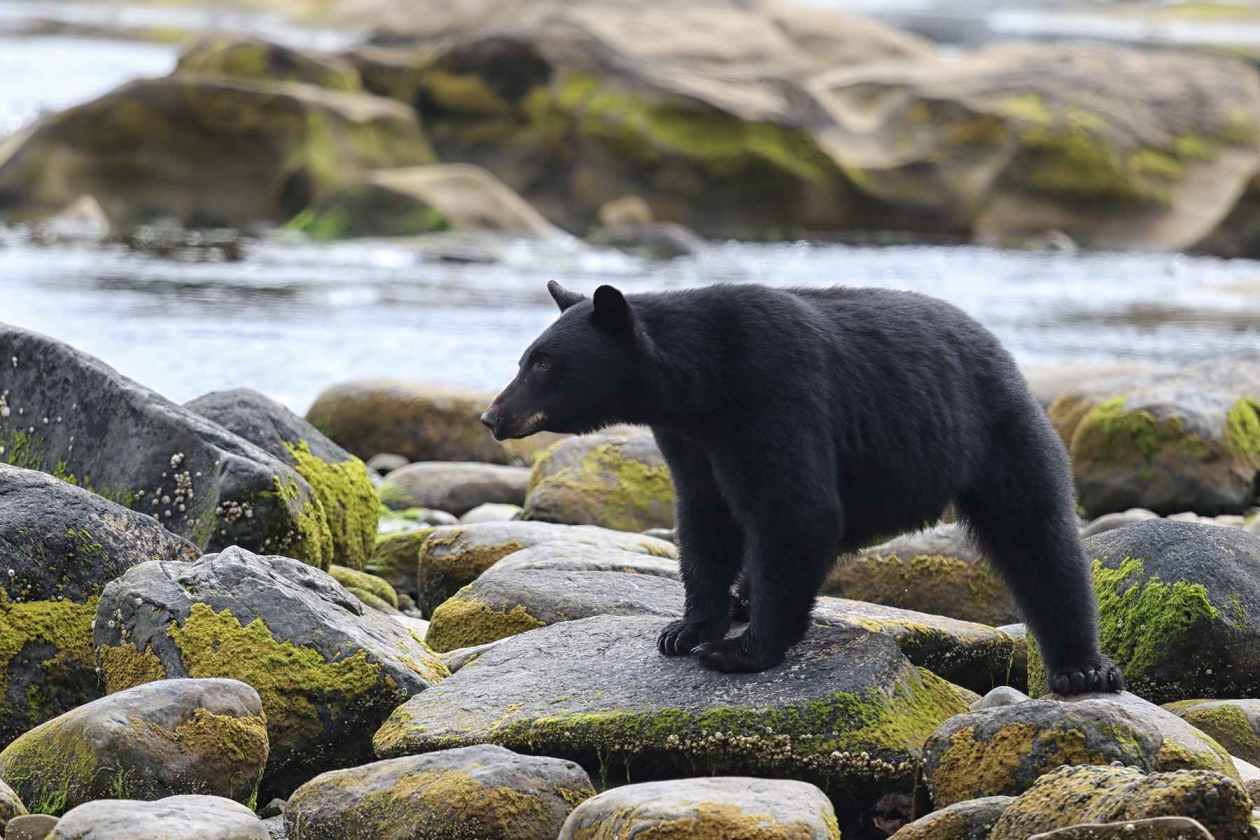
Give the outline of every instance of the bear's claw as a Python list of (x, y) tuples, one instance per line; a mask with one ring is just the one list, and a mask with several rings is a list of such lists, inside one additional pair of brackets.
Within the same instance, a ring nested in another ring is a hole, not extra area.
[(695, 652), (704, 667), (724, 673), (748, 673), (764, 671), (781, 663), (785, 655), (750, 651), (746, 632), (738, 636), (704, 643), (697, 648)]
[(721, 638), (725, 631), (723, 627), (699, 623), (683, 619), (668, 623), (658, 636), (658, 651), (665, 656), (682, 656), (690, 654), (695, 648), (703, 643)]
[(1056, 695), (1067, 696), (1086, 693), (1109, 692), (1119, 692), (1124, 690), (1125, 686), (1123, 677), (1118, 667), (1105, 657), (1101, 657), (1100, 661), (1087, 667), (1073, 666), (1052, 671), (1049, 675), (1048, 686)]

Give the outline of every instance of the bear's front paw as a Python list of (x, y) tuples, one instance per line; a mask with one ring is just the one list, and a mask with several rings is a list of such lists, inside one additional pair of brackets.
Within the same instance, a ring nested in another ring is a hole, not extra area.
[(1096, 661), (1083, 665), (1072, 665), (1051, 670), (1048, 674), (1048, 688), (1057, 695), (1066, 696), (1088, 693), (1105, 692), (1119, 692), (1124, 690), (1124, 679), (1118, 667), (1105, 656), (1100, 656)]
[(780, 664), (784, 659), (784, 654), (762, 650), (752, 644), (747, 631), (738, 636), (706, 643), (697, 648), (696, 653), (702, 665), (710, 669), (726, 673), (742, 673), (759, 672)]
[(727, 628), (712, 624), (700, 623), (683, 619), (671, 622), (663, 629), (658, 638), (658, 649), (664, 656), (682, 656), (690, 654), (692, 650), (702, 643), (722, 638)]

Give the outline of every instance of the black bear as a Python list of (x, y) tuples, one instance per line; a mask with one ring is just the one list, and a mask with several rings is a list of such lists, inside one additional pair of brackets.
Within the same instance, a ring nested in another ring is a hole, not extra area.
[[(1095, 600), (1079, 536), (1066, 451), (1009, 355), (991, 333), (956, 307), (917, 293), (865, 288), (789, 289), (749, 285), (721, 285), (670, 292), (627, 295), (602, 285), (589, 300), (552, 282), (547, 287), (563, 314), (524, 351), (518, 373), (481, 418), (499, 440), (543, 431), (581, 433), (620, 422), (650, 426), (676, 482), (681, 569), (686, 593), (684, 618), (666, 625), (658, 640), (663, 655), (696, 654), (707, 667), (729, 672), (758, 671), (778, 664), (809, 627), (811, 607), (826, 571), (837, 556), (874, 539), (934, 523), (950, 502), (1010, 586), (1045, 659), (1049, 686), (1059, 694), (1121, 690), (1121, 672), (1099, 651)], [(743, 568), (750, 591), (748, 627), (730, 638), (732, 586)]]

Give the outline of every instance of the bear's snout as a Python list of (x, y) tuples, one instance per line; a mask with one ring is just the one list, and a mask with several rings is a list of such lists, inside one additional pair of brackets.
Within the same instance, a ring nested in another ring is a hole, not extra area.
[(480, 415), (480, 422), (494, 434), (498, 425), (499, 417), (495, 408), (492, 406)]

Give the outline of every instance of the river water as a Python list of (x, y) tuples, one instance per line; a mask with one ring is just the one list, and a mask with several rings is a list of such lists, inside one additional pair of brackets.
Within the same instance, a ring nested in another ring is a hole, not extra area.
[[(450, 261), (402, 243), (381, 240), (320, 245), (283, 235), (245, 242), (241, 260), (221, 260), (205, 250), (160, 257), (116, 245), (42, 244), (16, 229), (0, 229), (0, 320), (64, 339), (178, 402), (218, 388), (251, 386), (303, 412), (321, 388), (344, 379), (385, 376), (490, 390), (510, 379), (521, 349), (555, 316), (543, 284), (553, 278), (582, 291), (608, 281), (630, 291), (722, 282), (762, 282), (781, 285), (852, 284), (914, 289), (945, 298), (975, 315), (1001, 337), (1024, 365), (1136, 359), (1179, 364), (1260, 348), (1260, 263), (1159, 254), (1064, 254), (937, 246), (862, 247), (834, 245), (717, 243), (698, 256), (659, 264), (575, 243), (493, 242), (491, 261)], [(131, 77), (164, 74), (174, 65), (175, 49), (164, 46), (72, 37), (0, 37), (0, 136), (18, 130), (44, 112), (91, 98)], [(328, 46), (338, 34), (287, 31), (291, 40)]]

